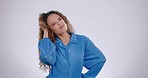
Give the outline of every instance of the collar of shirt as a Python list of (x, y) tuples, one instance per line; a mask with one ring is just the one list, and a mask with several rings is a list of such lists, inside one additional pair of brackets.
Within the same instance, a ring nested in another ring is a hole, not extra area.
[[(68, 33), (71, 35), (69, 44), (72, 43), (78, 43), (77, 35), (74, 33)], [(56, 44), (59, 43), (63, 42), (57, 37), (56, 38)]]

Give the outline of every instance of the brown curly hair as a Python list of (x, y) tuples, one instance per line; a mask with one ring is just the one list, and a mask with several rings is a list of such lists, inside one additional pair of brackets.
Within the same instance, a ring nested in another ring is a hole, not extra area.
[[(43, 23), (39, 23), (39, 26), (43, 26), (48, 28), (49, 32), (48, 30), (48, 37), (54, 44), (56, 37), (56, 35), (52, 33), (50, 28), (49, 27), (47, 23), (47, 19), (49, 15), (53, 14), (57, 14), (58, 15), (64, 20), (67, 25), (67, 32), (70, 33), (74, 32), (74, 29), (72, 25), (67, 18), (67, 17), (58, 11), (54, 10), (56, 11), (52, 10), (46, 13), (43, 13), (39, 14), (39, 16), (38, 21)], [(45, 71), (50, 70), (51, 66), (50, 68), (50, 65), (46, 65), (40, 61), (39, 63), (40, 67), (39, 68)], [(44, 32), (40, 27), (39, 29), (39, 40), (43, 39), (43, 36)], [(38, 49), (39, 54), (40, 54), (40, 50)]]

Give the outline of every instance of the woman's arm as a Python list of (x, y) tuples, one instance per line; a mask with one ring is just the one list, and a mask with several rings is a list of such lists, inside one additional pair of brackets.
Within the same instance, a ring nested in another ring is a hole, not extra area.
[(47, 28), (43, 30), (44, 32), (43, 38), (48, 38), (48, 29)]
[(82, 74), (82, 78), (95, 78), (101, 70), (106, 60), (105, 56), (103, 54), (93, 43), (90, 39), (86, 37), (86, 44), (84, 58), (84, 67), (88, 69), (89, 71), (84, 74)]
[(39, 40), (38, 44), (39, 52), (40, 50), (39, 57), (40, 61), (44, 63), (45, 64), (50, 65), (54, 65), (56, 60), (56, 48), (55, 43), (54, 45), (48, 37), (48, 30), (44, 30), (44, 35), (43, 36), (44, 38), (40, 40)]

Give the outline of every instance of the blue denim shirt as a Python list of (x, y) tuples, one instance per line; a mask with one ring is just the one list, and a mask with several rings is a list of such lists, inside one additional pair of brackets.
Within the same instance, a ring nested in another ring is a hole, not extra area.
[[(106, 60), (105, 56), (103, 54), (94, 44), (89, 38), (83, 35), (79, 35), (74, 33), (71, 33), (71, 37), (69, 43), (65, 46), (61, 40), (60, 40), (57, 36), (55, 44), (54, 42), (53, 44), (49, 38), (44, 38), (40, 40), (39, 39), (38, 47), (40, 51), (40, 55), (39, 58), (41, 62), (47, 65), (51, 65), (52, 68), (51, 69), (48, 76), (45, 78), (95, 78), (98, 74), (103, 66)], [(82, 70), (83, 66), (89, 70), (85, 73), (82, 73)]]

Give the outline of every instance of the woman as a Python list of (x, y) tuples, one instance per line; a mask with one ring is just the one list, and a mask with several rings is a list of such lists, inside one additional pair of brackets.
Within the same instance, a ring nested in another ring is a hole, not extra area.
[[(104, 64), (106, 60), (105, 56), (102, 53), (93, 43), (89, 38), (83, 35), (81, 35), (75, 34), (73, 29), (70, 23), (66, 17), (61, 13), (57, 11), (48, 11), (50, 12), (40, 14), (39, 19), (39, 25), (40, 29), (39, 34), (39, 40), (38, 47), (39, 51), (40, 67), (48, 68), (50, 71), (49, 70), (49, 75), (45, 78), (95, 78), (100, 71)], [(88, 70), (87, 72), (83, 74), (82, 71), (83, 66)]]

